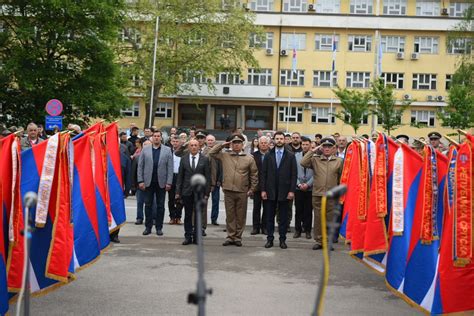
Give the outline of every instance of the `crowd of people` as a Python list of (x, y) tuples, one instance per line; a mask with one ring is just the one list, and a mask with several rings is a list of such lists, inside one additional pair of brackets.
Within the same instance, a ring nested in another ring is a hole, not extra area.
[[(267, 236), (266, 248), (273, 247), (275, 231), (275, 219), (278, 224), (279, 246), (283, 249), (287, 249), (286, 236), (290, 229), (294, 209), (295, 225), (293, 238), (315, 238), (314, 250), (322, 249), (321, 212), (321, 199), (328, 190), (339, 183), (349, 138), (336, 133), (327, 137), (317, 134), (311, 139), (296, 132), (290, 134), (281, 132), (267, 133), (258, 130), (250, 141), (240, 128), (233, 131), (225, 141), (218, 144), (214, 135), (192, 128), (187, 132), (171, 128), (167, 140), (163, 139), (163, 133), (155, 127), (144, 128), (142, 138), (139, 127), (131, 126), (129, 130), (119, 133), (124, 195), (136, 195), (137, 206), (136, 225), (145, 225), (144, 235), (150, 235), (154, 225), (158, 236), (162, 236), (165, 213), (165, 201), (168, 194), (169, 225), (184, 224), (184, 245), (196, 243), (196, 229), (200, 229), (206, 237), (208, 203), (211, 209), (210, 220), (212, 225), (218, 225), (220, 193), (222, 188), (224, 199), (227, 237), (223, 245), (242, 246), (242, 236), (245, 228), (248, 198), (253, 200), (251, 235), (263, 234)], [(15, 127), (3, 128), (0, 138), (15, 132), (21, 139), (22, 150), (28, 149), (48, 138), (41, 124), (29, 123), (25, 131)], [(196, 228), (194, 193), (190, 178), (195, 174), (201, 174), (206, 178), (205, 203), (202, 214), (202, 227)], [(396, 137), (398, 141), (411, 145), (414, 150), (422, 150), (425, 139), (414, 139), (409, 143), (410, 138), (403, 134)], [(430, 132), (428, 136), (430, 144), (439, 151), (447, 150), (440, 141), (441, 135), (437, 132)], [(336, 205), (330, 201), (327, 206), (327, 219), (332, 219)], [(73, 133), (81, 133), (81, 127), (72, 124), (67, 127)], [(337, 242), (337, 232), (332, 241)], [(370, 135), (361, 135), (368, 139)]]

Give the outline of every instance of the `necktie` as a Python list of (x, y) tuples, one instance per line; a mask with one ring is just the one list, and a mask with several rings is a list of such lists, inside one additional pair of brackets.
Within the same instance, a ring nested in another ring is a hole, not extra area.
[(192, 168), (194, 171), (195, 167), (195, 158), (197, 157), (193, 156), (192, 157)]
[(279, 168), (281, 162), (282, 156), (282, 152), (283, 151), (279, 150), (277, 152), (277, 168)]

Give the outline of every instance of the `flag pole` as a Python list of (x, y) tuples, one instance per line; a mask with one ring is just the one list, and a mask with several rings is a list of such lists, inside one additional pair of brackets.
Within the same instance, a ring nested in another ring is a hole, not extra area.
[[(290, 80), (290, 82), (289, 93), (287, 109), (287, 115), (285, 115), (286, 125), (286, 131), (288, 134), (289, 126), (289, 118), (291, 107), (291, 91), (292, 85)], [(292, 74), (293, 76), (293, 71)]]
[[(335, 70), (336, 60), (336, 39), (335, 32), (333, 32), (333, 41), (332, 46), (333, 44), (332, 54), (333, 52), (332, 61), (332, 67), (330, 75), (330, 83), (331, 91), (334, 87), (334, 86), (333, 82)], [(330, 115), (329, 119), (330, 121), (330, 125), (333, 125), (332, 115), (333, 113), (333, 100), (334, 94), (332, 90), (331, 92), (330, 111)]]
[(158, 41), (159, 19), (159, 16), (156, 17), (155, 34), (154, 45), (153, 66), (152, 73), (151, 92), (151, 96), (149, 114), (149, 119), (148, 126), (151, 127), (152, 125), (152, 121), (154, 113), (153, 109), (154, 105), (154, 90), (155, 82), (156, 62), (157, 51)]

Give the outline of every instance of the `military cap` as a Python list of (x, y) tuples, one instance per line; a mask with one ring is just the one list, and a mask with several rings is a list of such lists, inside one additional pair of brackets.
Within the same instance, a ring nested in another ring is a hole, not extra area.
[(195, 136), (197, 137), (195, 138), (201, 137), (205, 137), (203, 138), (207, 137), (207, 133), (205, 131), (199, 130), (200, 131), (197, 131)]
[(414, 139), (413, 142), (412, 147), (415, 148), (420, 148), (424, 147), (424, 143), (418, 139)]
[(7, 129), (6, 129), (2, 131), (1, 135), (5, 137), (11, 134), (11, 132)]
[(230, 139), (230, 142), (244, 142), (245, 140), (243, 136), (239, 134), (234, 134), (236, 135), (232, 135)]
[(438, 139), (442, 138), (441, 134), (437, 132), (433, 131), (435, 132), (431, 132), (428, 134), (428, 138), (431, 139)]
[(409, 138), (409, 136), (404, 134), (400, 134), (396, 136), (396, 139), (402, 140), (403, 138), (408, 144)]
[(335, 146), (336, 143), (334, 139), (332, 138), (327, 137), (322, 139), (320, 144), (323, 146), (326, 145)]

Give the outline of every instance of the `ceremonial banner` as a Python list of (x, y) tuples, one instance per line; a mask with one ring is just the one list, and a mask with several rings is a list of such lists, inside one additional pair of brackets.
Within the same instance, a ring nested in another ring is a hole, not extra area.
[(407, 260), (409, 244), (411, 237), (411, 230), (413, 222), (418, 193), (420, 187), (423, 162), (421, 156), (405, 144), (401, 144), (395, 155), (393, 171), (392, 204), (391, 218), (389, 224), (389, 250), (387, 254), (386, 275), (387, 286), (392, 289), (403, 294), (403, 285)]
[[(432, 310), (432, 314), (450, 313), (474, 311), (474, 263), (472, 259), (469, 255), (473, 251), (471, 242), (469, 251), (468, 247), (469, 243), (466, 237), (472, 232), (472, 217), (470, 223), (466, 222), (464, 216), (468, 217), (469, 210), (465, 209), (458, 210), (457, 206), (465, 207), (464, 203), (468, 201), (462, 197), (470, 197), (471, 204), (472, 202), (472, 181), (469, 189), (467, 182), (473, 177), (464, 177), (462, 173), (472, 174), (472, 160), (469, 168), (468, 162), (472, 157), (469, 158), (469, 148), (472, 152), (472, 143), (467, 142), (460, 145), (458, 150), (451, 148), (449, 157), (450, 159), (449, 181), (451, 182), (446, 190), (446, 195), (450, 206), (444, 214), (443, 232), (441, 238), (441, 244), (439, 252), (439, 263), (435, 294)], [(449, 198), (450, 190), (453, 190), (453, 196)], [(453, 160), (457, 162), (456, 163), (453, 171)], [(458, 229), (460, 224), (463, 228), (462, 230)], [(470, 212), (472, 216), (472, 203)], [(461, 155), (465, 155), (462, 159)], [(454, 182), (452, 178), (456, 178)]]
[(123, 190), (123, 181), (121, 172), (120, 147), (117, 123), (112, 123), (106, 127), (107, 166), (108, 192), (108, 196), (110, 199), (110, 207), (112, 215), (112, 223), (110, 227), (110, 231), (114, 231), (124, 224), (126, 220), (124, 197)]
[(347, 148), (346, 153), (346, 157), (343, 169), (343, 177), (344, 181), (347, 186), (347, 190), (345, 197), (342, 216), (342, 220), (340, 232), (340, 236), (348, 242), (352, 239), (352, 223), (357, 214), (358, 199), (360, 188), (359, 173), (360, 169), (360, 165), (359, 144), (354, 140)]
[(74, 229), (74, 265), (75, 269), (82, 267), (94, 261), (100, 254), (100, 250), (99, 227), (97, 213), (95, 188), (93, 179), (91, 153), (92, 150), (91, 137), (87, 134), (73, 141), (74, 147), (74, 176), (72, 202)]
[(96, 200), (97, 213), (100, 241), (100, 246), (101, 250), (105, 249), (110, 244), (109, 229), (109, 225), (111, 224), (110, 203), (107, 208), (107, 169), (106, 160), (105, 139), (105, 135), (101, 133), (96, 133), (91, 136), (93, 140), (92, 163), (93, 161), (93, 177), (95, 186)]
[(411, 237), (407, 255), (407, 263), (403, 291), (406, 299), (415, 304), (419, 305), (423, 311), (431, 312), (433, 304), (435, 300), (435, 290), (438, 259), (438, 252), (440, 244), (440, 233), (442, 232), (443, 216), (446, 201), (444, 193), (446, 184), (448, 165), (448, 158), (430, 146), (425, 146), (424, 153), (424, 164), (420, 189), (411, 232)]

